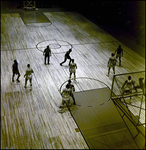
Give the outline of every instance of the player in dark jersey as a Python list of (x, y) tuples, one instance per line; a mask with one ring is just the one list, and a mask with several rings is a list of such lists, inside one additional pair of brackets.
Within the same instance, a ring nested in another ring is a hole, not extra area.
[(67, 58), (68, 59), (70, 60), (69, 63), (70, 66), (71, 59), (70, 54), (72, 51), (72, 49), (69, 49), (69, 51), (67, 51), (64, 57), (64, 61), (59, 64), (62, 66), (62, 64), (66, 62)]
[(121, 57), (123, 57), (123, 48), (122, 50), (121, 45), (119, 45), (119, 46), (115, 52), (116, 56), (116, 59), (119, 58), (119, 66), (121, 66)]
[(48, 47), (44, 50), (43, 55), (45, 56), (44, 59), (44, 64), (46, 64), (46, 60), (48, 57), (48, 65), (49, 63), (51, 54), (51, 50), (49, 46), (46, 46)]
[(14, 60), (14, 64), (12, 66), (12, 71), (13, 73), (12, 78), (12, 82), (14, 82), (14, 76), (17, 75), (18, 75), (18, 76), (16, 80), (17, 82), (21, 82), (19, 80), (20, 75), (18, 67), (18, 63), (17, 60)]
[(68, 80), (68, 84), (67, 84), (71, 90), (70, 95), (72, 98), (74, 102), (74, 105), (76, 105), (75, 98), (74, 99), (74, 94), (73, 94), (75, 90), (75, 88), (73, 84), (71, 84), (71, 80)]

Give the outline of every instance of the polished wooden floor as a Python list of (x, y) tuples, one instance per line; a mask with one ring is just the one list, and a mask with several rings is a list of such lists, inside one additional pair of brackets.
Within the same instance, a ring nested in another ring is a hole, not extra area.
[[(141, 71), (145, 70), (145, 59), (139, 55), (125, 45), (90, 21), (78, 13), (76, 12), (44, 12), (43, 14), (48, 18), (51, 24), (45, 23), (24, 24), (24, 23), (19, 13), (5, 13), (1, 14), (1, 148), (6, 148), (33, 149), (37, 148), (56, 149), (89, 149), (81, 133), (76, 131), (78, 127), (68, 110), (62, 114), (58, 112), (59, 108), (58, 107), (61, 102), (61, 96), (58, 90), (64, 82), (68, 80), (69, 74), (68, 62), (64, 63), (62, 67), (58, 64), (63, 61), (65, 52), (72, 47), (71, 57), (74, 58), (78, 68), (76, 74), (77, 78), (79, 78), (77, 83), (73, 82), (77, 91), (87, 90), (101, 88), (103, 84), (98, 83), (93, 80), (86, 78), (93, 78), (105, 83), (107, 86), (111, 87), (113, 74), (112, 69), (108, 78), (107, 75), (107, 62), (112, 52), (114, 52), (120, 43), (124, 51), (124, 56), (122, 59), (122, 67), (116, 66), (116, 74)], [(33, 81), (33, 88), (30, 92), (28, 81), (28, 88), (24, 90), (24, 75), (28, 62), (34, 70)], [(19, 70), (21, 74), (20, 83), (12, 83), (12, 72), (11, 67), (15, 58), (19, 61)], [(50, 59), (50, 65), (44, 65), (44, 59), (42, 51), (48, 45), (50, 45), (52, 51), (52, 55)], [(143, 113), (142, 122), (145, 122), (145, 113)], [(132, 110), (136, 110), (133, 106)], [(143, 106), (145, 108), (144, 103)]]

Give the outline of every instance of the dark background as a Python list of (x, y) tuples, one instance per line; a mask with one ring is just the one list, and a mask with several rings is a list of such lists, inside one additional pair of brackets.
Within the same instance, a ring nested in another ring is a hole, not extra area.
[[(115, 25), (120, 27), (125, 31), (129, 33), (136, 38), (136, 43), (141, 46), (145, 47), (145, 1), (99, 1), (95, 0), (77, 1), (70, 0), (66, 1), (60, 0), (48, 0), (44, 1), (35, 1), (36, 3), (36, 8), (53, 8), (60, 7), (68, 11), (77, 11), (86, 17), (93, 22), (99, 25), (111, 25), (109, 26)], [(9, 8), (22, 9), (23, 7), (23, 1), (1, 1), (1, 9), (11, 9)]]

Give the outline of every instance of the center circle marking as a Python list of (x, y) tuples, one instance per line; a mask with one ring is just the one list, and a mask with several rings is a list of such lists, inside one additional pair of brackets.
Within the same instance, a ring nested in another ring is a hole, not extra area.
[[(73, 47), (69, 42), (61, 40), (46, 40), (39, 42), (36, 46), (36, 47), (39, 51), (43, 52), (45, 48), (49, 45), (51, 47), (49, 48), (53, 50), (52, 53), (53, 54), (58, 54), (67, 52), (67, 51)], [(56, 50), (56, 52), (53, 51)]]
[(50, 49), (57, 49), (61, 48), (61, 45), (57, 44), (49, 44)]

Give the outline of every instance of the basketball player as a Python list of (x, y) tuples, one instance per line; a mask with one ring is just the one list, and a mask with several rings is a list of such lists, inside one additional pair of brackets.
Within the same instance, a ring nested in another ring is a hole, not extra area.
[(13, 72), (12, 78), (12, 82), (14, 82), (14, 76), (17, 75), (18, 75), (17, 79), (16, 80), (17, 82), (21, 82), (19, 80), (20, 75), (21, 76), (19, 72), (18, 65), (18, 64), (17, 60), (14, 60), (14, 64), (12, 66), (12, 74)]
[(64, 57), (64, 61), (59, 64), (62, 66), (62, 64), (66, 62), (67, 58), (68, 59), (70, 60), (69, 63), (70, 66), (71, 59), (70, 54), (72, 51), (72, 49), (69, 49), (69, 51), (67, 51)]
[(33, 69), (31, 67), (30, 69), (30, 64), (28, 64), (27, 67), (25, 75), (24, 74), (25, 80), (25, 84), (24, 88), (26, 88), (27, 83), (28, 79), (30, 81), (30, 85), (32, 88), (32, 73), (34, 73)]
[(122, 92), (123, 90), (122, 94), (128, 93), (132, 93), (132, 89), (135, 89), (134, 82), (131, 78), (131, 76), (128, 76), (128, 80), (125, 81), (122, 87)]
[(115, 75), (115, 66), (117, 61), (115, 57), (115, 55), (116, 54), (112, 53), (110, 58), (109, 59), (107, 67), (108, 67), (108, 75), (106, 76), (109, 76), (110, 70), (112, 66), (113, 70), (113, 71)]
[(72, 59), (70, 65), (69, 66), (69, 70), (70, 74), (69, 79), (71, 79), (72, 72), (74, 75), (74, 80), (76, 80), (76, 72), (77, 66), (75, 62), (74, 64), (74, 59)]
[(44, 63), (46, 66), (46, 60), (48, 57), (48, 65), (49, 63), (51, 54), (51, 50), (49, 46), (46, 46), (48, 47), (44, 50), (43, 55), (45, 56), (44, 59)]
[[(62, 105), (64, 105), (66, 103), (68, 105), (69, 105), (71, 98), (70, 93), (71, 95), (71, 89), (70, 89), (68, 84), (67, 84), (65, 89), (63, 89), (62, 93), (61, 91), (62, 101)], [(63, 106), (59, 106), (62, 107), (63, 107)]]
[(137, 93), (137, 89), (142, 89), (144, 95), (144, 86), (145, 88), (144, 81), (143, 83), (144, 78), (139, 78), (139, 85), (135, 86), (135, 89)]
[(71, 80), (68, 80), (68, 84), (66, 84), (70, 86), (69, 87), (71, 90), (70, 95), (72, 98), (74, 102), (74, 105), (76, 105), (75, 98), (74, 99), (74, 94), (73, 94), (75, 90), (75, 89), (74, 85), (71, 84)]
[(122, 50), (121, 45), (119, 45), (119, 46), (115, 52), (116, 55), (116, 59), (119, 58), (119, 66), (121, 66), (121, 55), (123, 58), (123, 48)]

